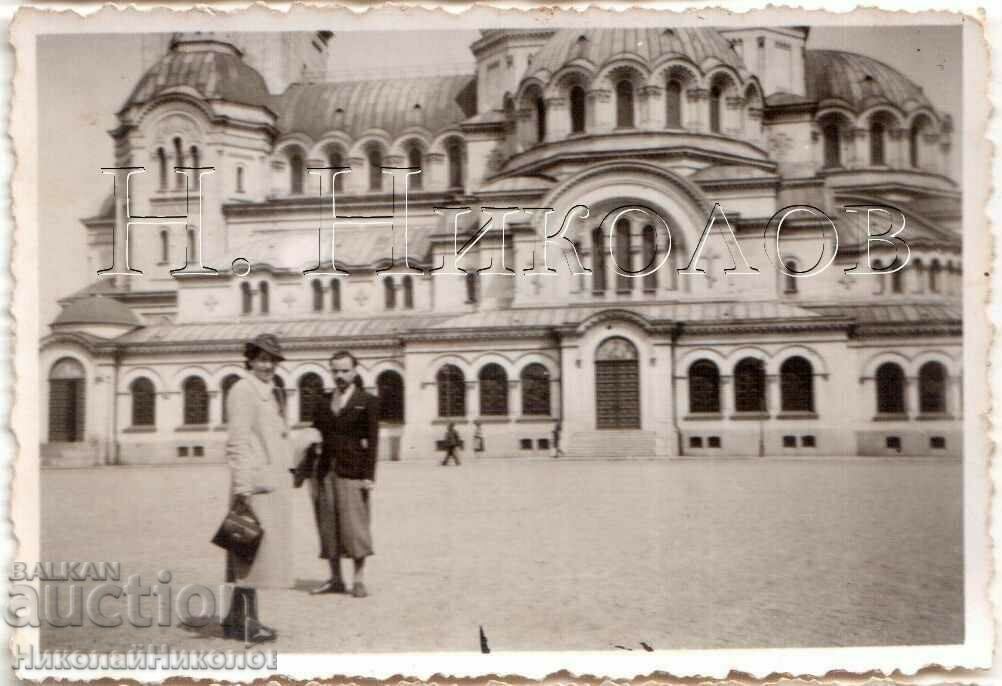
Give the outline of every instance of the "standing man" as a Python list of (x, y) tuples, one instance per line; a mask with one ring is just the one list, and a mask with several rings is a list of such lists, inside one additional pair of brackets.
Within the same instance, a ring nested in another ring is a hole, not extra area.
[(562, 449), (560, 444), (562, 429), (562, 422), (558, 418), (552, 431), (552, 458), (558, 458), (564, 455), (564, 451)]
[(461, 444), (460, 437), (455, 427), (454, 422), (449, 422), (443, 443), (446, 453), (445, 457), (440, 466), (447, 466), (450, 460), (454, 460), (457, 466), (460, 466), (460, 460), (456, 452)]
[(340, 578), (338, 557), (351, 557), (354, 564), (352, 595), (358, 599), (368, 596), (364, 581), (365, 559), (373, 553), (370, 523), (370, 494), (373, 489), (379, 433), (379, 400), (363, 389), (357, 373), (357, 359), (348, 351), (340, 351), (333, 354), (329, 362), (336, 388), (317, 408), (314, 417), (314, 426), (320, 431), (323, 438), (320, 464), (332, 466), (338, 554), (332, 556), (332, 578), (316, 592), (336, 592)]

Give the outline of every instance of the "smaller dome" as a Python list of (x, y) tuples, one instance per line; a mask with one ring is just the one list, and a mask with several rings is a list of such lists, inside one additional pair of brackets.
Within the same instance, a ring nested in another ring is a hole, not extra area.
[(826, 101), (841, 101), (858, 112), (879, 104), (890, 104), (906, 112), (922, 107), (934, 108), (919, 86), (895, 69), (875, 59), (855, 53), (832, 50), (805, 50), (807, 95), (823, 106)]
[(53, 326), (68, 325), (112, 325), (132, 327), (141, 326), (141, 322), (131, 309), (119, 301), (99, 295), (72, 299), (64, 305), (61, 311), (52, 324)]
[(701, 68), (718, 63), (727, 65), (740, 72), (746, 71), (744, 64), (727, 39), (716, 30), (705, 28), (645, 28), (641, 29), (564, 29), (559, 31), (533, 56), (529, 74), (534, 75), (544, 72), (553, 74), (572, 61), (583, 60), (598, 70), (611, 60), (624, 56), (634, 56), (650, 67), (662, 60), (672, 57), (685, 58)]
[(123, 110), (134, 104), (146, 102), (172, 89), (195, 90), (200, 97), (207, 99), (219, 99), (241, 104), (266, 107), (270, 106), (271, 98), (265, 80), (258, 72), (243, 61), (239, 50), (231, 44), (213, 36), (197, 35), (189, 35), (173, 39), (169, 52), (148, 70), (139, 81), (123, 106)]

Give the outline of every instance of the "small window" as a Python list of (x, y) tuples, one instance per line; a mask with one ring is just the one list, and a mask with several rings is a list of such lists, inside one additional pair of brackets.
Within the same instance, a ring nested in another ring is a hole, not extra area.
[(886, 436), (885, 442), (886, 448), (899, 451), (901, 450), (901, 440), (899, 436)]
[(550, 442), (549, 439), (544, 438), (540, 439), (537, 439), (537, 449), (542, 450), (548, 450), (550, 446)]
[(245, 193), (244, 178), (244, 167), (236, 167), (236, 193)]
[(935, 449), (941, 450), (946, 448), (946, 442), (945, 437), (941, 436), (932, 436), (930, 439), (930, 448)]
[(192, 449), (192, 453), (193, 457), (204, 457), (204, 446), (194, 446)]
[(689, 444), (690, 448), (703, 448), (703, 441), (701, 436), (690, 436), (689, 440)]
[(783, 438), (783, 448), (792, 448), (796, 447), (796, 437), (791, 435), (784, 435)]
[(721, 448), (721, 440), (719, 436), (710, 436), (708, 439), (708, 448)]
[(177, 446), (177, 457), (181, 458), (185, 458), (189, 456), (189, 448), (186, 446)]
[(522, 450), (531, 450), (533, 446), (533, 441), (529, 438), (520, 439), (520, 445)]
[(816, 448), (816, 441), (815, 436), (811, 435), (806, 435), (801, 437), (801, 446), (807, 448)]

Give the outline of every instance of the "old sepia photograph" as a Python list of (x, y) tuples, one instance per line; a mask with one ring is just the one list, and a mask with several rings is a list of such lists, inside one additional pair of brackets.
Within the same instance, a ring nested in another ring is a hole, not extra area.
[(279, 655), (468, 654), (589, 651), (629, 657), (673, 651), (961, 646), (971, 637), (968, 545), (983, 534), (965, 532), (965, 464), (986, 459), (967, 391), (985, 388), (985, 370), (964, 362), (973, 340), (964, 302), (983, 275), (970, 273), (964, 211), (965, 40), (962, 23), (756, 23), (754, 16), (712, 24), (645, 15), (585, 23), (546, 21), (361, 29), (341, 20), (292, 30), (237, 30), (206, 18), (203, 29), (45, 33), (32, 37), (37, 108), (37, 225), (17, 229), (37, 238), (35, 417), (38, 484), (38, 561), (20, 561), (11, 582), (38, 586), (18, 600), (36, 620), (40, 650), (275, 650)]

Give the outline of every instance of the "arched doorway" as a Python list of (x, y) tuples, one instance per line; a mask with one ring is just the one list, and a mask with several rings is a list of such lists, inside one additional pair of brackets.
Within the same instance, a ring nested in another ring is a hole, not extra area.
[(620, 337), (610, 337), (601, 343), (596, 352), (595, 369), (596, 419), (597, 429), (636, 429), (641, 427), (640, 417), (639, 356), (636, 346), (627, 339)]
[(85, 372), (83, 367), (78, 361), (71, 358), (62, 358), (53, 365), (49, 377), (49, 442), (79, 442), (84, 440), (85, 399)]

